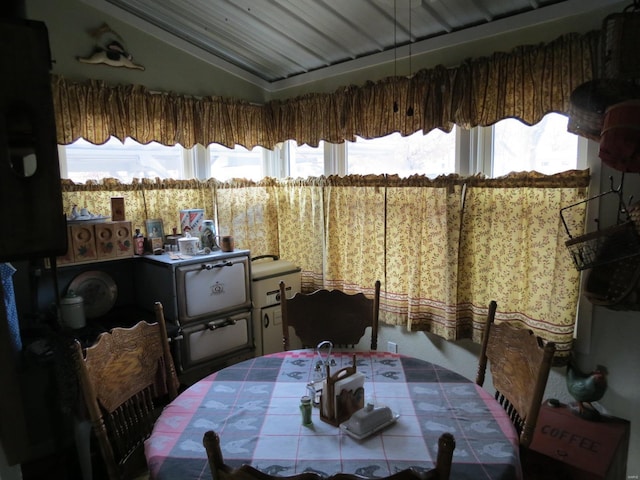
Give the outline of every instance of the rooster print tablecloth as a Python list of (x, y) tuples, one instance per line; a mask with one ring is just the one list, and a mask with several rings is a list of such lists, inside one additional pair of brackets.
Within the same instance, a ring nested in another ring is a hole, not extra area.
[[(299, 408), (300, 397), (307, 394), (306, 384), (312, 380), (317, 359), (314, 350), (298, 350), (273, 354), (244, 361), (214, 373), (188, 388), (164, 410), (144, 448), (152, 477), (157, 480), (211, 479), (202, 439), (206, 430), (219, 432), (224, 460), (230, 466), (249, 464), (267, 473), (285, 476), (312, 470), (326, 476), (339, 472), (355, 473), (372, 478), (386, 476), (409, 467), (421, 470), (433, 468), (436, 456), (438, 438), (444, 432), (453, 433), (456, 442), (451, 478), (476, 480), (485, 479), (521, 479), (517, 435), (505, 412), (490, 394), (459, 374), (422, 360), (388, 352), (356, 352), (357, 371), (365, 375), (365, 398), (377, 405), (387, 405), (400, 416), (395, 423), (363, 440), (357, 440), (340, 429), (320, 420), (318, 407), (313, 409), (313, 427), (302, 426)], [(353, 350), (332, 354), (337, 363), (332, 372), (352, 364)]]

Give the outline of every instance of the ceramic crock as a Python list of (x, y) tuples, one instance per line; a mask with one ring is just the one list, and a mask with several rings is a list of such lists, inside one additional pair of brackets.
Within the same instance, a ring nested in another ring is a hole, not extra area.
[(196, 237), (192, 237), (188, 232), (185, 236), (178, 239), (178, 244), (180, 253), (184, 255), (188, 255), (192, 256), (198, 254), (198, 247), (199, 239)]
[(86, 326), (86, 321), (84, 309), (84, 302), (82, 297), (76, 294), (73, 290), (69, 290), (65, 296), (60, 299), (60, 310), (62, 323), (69, 328), (76, 329), (82, 328)]

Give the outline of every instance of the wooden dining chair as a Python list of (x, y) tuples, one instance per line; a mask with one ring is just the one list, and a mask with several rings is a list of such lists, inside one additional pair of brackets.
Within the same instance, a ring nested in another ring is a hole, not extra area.
[(320, 289), (308, 294), (298, 293), (287, 299), (285, 282), (280, 282), (280, 290), (283, 342), (284, 351), (288, 350), (290, 345), (290, 332), (289, 327), (293, 327), (296, 334), (300, 339), (304, 347), (315, 347), (321, 342), (327, 340), (332, 342), (334, 346), (355, 346), (364, 335), (367, 327), (371, 327), (371, 339), (370, 346), (371, 350), (377, 350), (379, 312), (380, 280), (375, 282), (374, 297), (369, 299), (363, 293), (349, 294), (337, 289), (332, 290)]
[(505, 322), (501, 323), (494, 323), (497, 303), (491, 300), (486, 321), (477, 374), (476, 385), (483, 386), (488, 361), (495, 391), (495, 398), (509, 414), (519, 436), (520, 447), (526, 448), (531, 443), (555, 351), (555, 345), (552, 341), (544, 343), (540, 337), (535, 336), (531, 330), (514, 327)]
[(155, 323), (142, 321), (130, 328), (118, 327), (100, 335), (93, 345), (83, 350), (79, 342), (75, 341), (75, 355), (78, 377), (88, 417), (110, 480), (131, 478), (147, 468), (144, 458), (143, 444), (150, 434), (163, 405), (177, 396), (178, 380), (169, 348), (162, 306), (158, 301), (155, 305)]
[[(316, 472), (304, 472), (284, 477), (267, 474), (249, 465), (244, 465), (235, 469), (225, 464), (220, 445), (220, 439), (217, 433), (211, 430), (204, 433), (203, 444), (206, 450), (208, 462), (213, 480), (340, 480), (366, 480), (366, 477), (355, 474), (339, 473), (325, 478)], [(455, 440), (452, 434), (444, 433), (439, 437), (437, 456), (434, 468), (420, 472), (414, 469), (408, 468), (386, 477), (376, 477), (380, 480), (449, 480), (451, 471), (453, 454), (455, 447)]]

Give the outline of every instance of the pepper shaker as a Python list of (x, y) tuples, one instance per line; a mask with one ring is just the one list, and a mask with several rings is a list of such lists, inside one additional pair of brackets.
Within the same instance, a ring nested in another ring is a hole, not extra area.
[(312, 425), (312, 413), (311, 396), (302, 396), (300, 402), (300, 408), (302, 423), (303, 426), (308, 426)]

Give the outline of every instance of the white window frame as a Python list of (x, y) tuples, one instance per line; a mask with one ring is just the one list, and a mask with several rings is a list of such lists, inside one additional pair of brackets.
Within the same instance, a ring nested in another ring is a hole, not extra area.
[[(455, 172), (462, 176), (468, 176), (481, 173), (493, 178), (493, 138), (494, 126), (486, 127), (476, 127), (470, 130), (466, 130), (455, 126), (452, 133), (456, 136)], [(285, 178), (290, 175), (290, 156), (291, 148), (295, 148), (296, 143), (290, 140), (280, 143), (272, 150), (263, 150), (262, 166), (264, 177)], [(185, 179), (192, 178), (202, 180), (210, 179), (212, 174), (209, 162), (209, 153), (208, 148), (197, 144), (194, 148), (183, 150), (183, 174)], [(324, 175), (346, 175), (348, 170), (348, 156), (347, 143), (332, 144), (325, 141), (323, 150), (324, 160)], [(578, 156), (576, 169), (584, 169), (588, 167), (588, 140), (578, 136)], [(58, 146), (61, 178), (68, 178), (65, 146)]]

